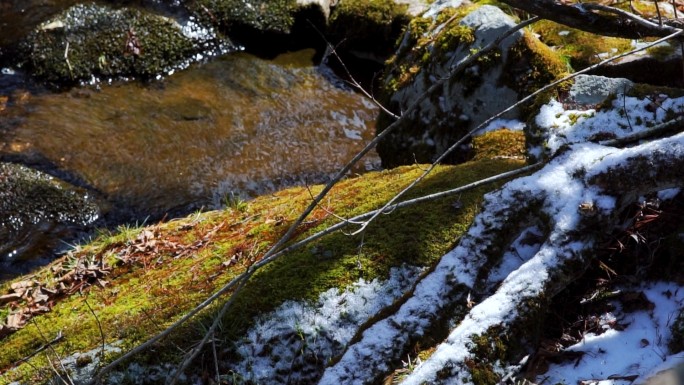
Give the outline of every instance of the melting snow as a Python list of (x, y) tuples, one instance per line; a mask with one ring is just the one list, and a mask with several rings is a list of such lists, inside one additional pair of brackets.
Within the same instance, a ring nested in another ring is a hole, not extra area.
[[(420, 269), (413, 267), (392, 268), (389, 279), (385, 281), (373, 280), (369, 282), (362, 279), (343, 291), (332, 289), (321, 294), (317, 302), (313, 304), (291, 301), (284, 303), (276, 310), (258, 322), (237, 345), (237, 352), (246, 358), (232, 369), (246, 379), (265, 384), (298, 383), (318, 377), (321, 371), (304, 370), (292, 371), (293, 366), (324, 366), (330, 358), (340, 353), (354, 335), (360, 325), (389, 305), (411, 288), (420, 273)], [(307, 356), (315, 358), (316, 364), (309, 362)]]

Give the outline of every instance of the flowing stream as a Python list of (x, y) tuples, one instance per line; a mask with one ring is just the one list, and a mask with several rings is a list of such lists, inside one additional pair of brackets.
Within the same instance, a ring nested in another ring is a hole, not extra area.
[[(95, 196), (107, 224), (183, 215), (193, 210), (220, 208), (231, 194), (250, 197), (291, 185), (323, 181), (348, 161), (374, 134), (376, 107), (346, 86), (327, 67), (312, 65), (312, 50), (282, 55), (268, 62), (245, 53), (232, 53), (149, 84), (134, 82), (81, 87), (60, 93), (31, 91), (19, 88), (0, 90), (0, 152), (0, 158), (39, 167), (82, 187)], [(375, 155), (366, 158), (355, 172), (362, 172), (379, 164)], [(37, 256), (25, 255), (14, 259), (24, 261)]]

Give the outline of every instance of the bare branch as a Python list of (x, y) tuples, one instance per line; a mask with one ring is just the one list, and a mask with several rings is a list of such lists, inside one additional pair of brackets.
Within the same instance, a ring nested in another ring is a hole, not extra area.
[[(624, 13), (618, 14), (614, 12), (614, 8), (608, 7), (615, 16), (611, 16), (596, 12), (591, 12), (592, 8), (598, 10), (597, 4), (589, 3), (582, 3), (571, 5), (567, 5), (555, 0), (502, 0), (503, 3), (541, 17), (567, 26), (599, 35), (635, 39), (647, 37), (662, 37), (673, 33), (672, 27), (665, 25), (661, 27), (654, 23), (643, 23), (645, 20), (633, 14)], [(607, 12), (607, 9), (600, 9)]]

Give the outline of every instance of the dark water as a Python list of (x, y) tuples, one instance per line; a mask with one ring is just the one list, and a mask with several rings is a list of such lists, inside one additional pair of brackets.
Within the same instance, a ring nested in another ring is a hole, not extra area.
[[(323, 181), (362, 148), (365, 141), (373, 136), (376, 107), (346, 87), (325, 67), (313, 66), (310, 59), (314, 52), (302, 51), (265, 61), (244, 53), (230, 54), (203, 65), (197, 65), (153, 84), (133, 82), (112, 85), (86, 86), (61, 93), (35, 92), (15, 86), (0, 92), (0, 107), (0, 157), (49, 169), (53, 174), (66, 175), (98, 197), (105, 217), (141, 221), (146, 217), (159, 218), (167, 214), (180, 215), (201, 207), (207, 209), (220, 207), (230, 194), (253, 196), (290, 185)], [(361, 172), (378, 162), (371, 156), (356, 171)]]

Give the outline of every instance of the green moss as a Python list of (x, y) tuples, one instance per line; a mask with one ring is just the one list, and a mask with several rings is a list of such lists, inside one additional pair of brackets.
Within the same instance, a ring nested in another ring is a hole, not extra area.
[(670, 44), (666, 42), (647, 49), (647, 53), (651, 56), (659, 60), (663, 60), (671, 56), (675, 51), (675, 47)]
[(532, 25), (533, 31), (540, 35), (540, 40), (549, 46), (555, 48), (557, 53), (565, 57), (568, 62), (576, 71), (585, 68), (602, 60), (599, 56), (601, 54), (608, 54), (612, 56), (621, 53), (626, 52), (632, 49), (631, 40), (618, 38), (597, 36), (597, 35), (564, 26), (548, 20), (542, 20)]
[(490, 159), (499, 157), (524, 158), (526, 153), (525, 138), (525, 134), (521, 131), (512, 131), (507, 129), (503, 129), (485, 133), (473, 138), (472, 143), (474, 154), (473, 160)]
[(407, 13), (407, 5), (396, 3), (390, 0), (341, 0), (333, 10), (330, 17), (328, 32), (329, 38), (334, 44), (341, 43), (341, 48), (350, 50), (365, 51), (386, 58), (393, 52), (393, 44), (411, 19)]
[(294, 14), (297, 7), (295, 0), (197, 0), (190, 3), (190, 7), (200, 19), (209, 24), (215, 25), (224, 32), (229, 33), (239, 28), (246, 28), (262, 32), (289, 33), (294, 23)]
[[(460, 47), (472, 44), (475, 38), (473, 29), (459, 24), (459, 20), (478, 7), (471, 5), (457, 8), (447, 8), (437, 16), (435, 21), (428, 18), (415, 18), (408, 24), (406, 32), (406, 40), (401, 39), (397, 53), (388, 61), (384, 76), (384, 93), (389, 95), (409, 84), (424, 67), (441, 62), (446, 54), (452, 52)], [(483, 64), (496, 58), (498, 54), (493, 54), (483, 59)], [(440, 25), (444, 27), (437, 33), (431, 33)]]
[(198, 48), (193, 47), (193, 42), (182, 34), (177, 25), (170, 20), (160, 16), (152, 15), (136, 9), (126, 9), (117, 10), (91, 4), (75, 6), (56, 17), (65, 27), (37, 31), (29, 37), (25, 44), (26, 60), (35, 75), (49, 82), (57, 84), (71, 84), (96, 76), (104, 78), (130, 76), (150, 78), (177, 66), (194, 54)]
[[(510, 48), (504, 71), (507, 75), (504, 79), (505, 84), (516, 91), (521, 95), (527, 95), (568, 74), (568, 67), (558, 54), (526, 30), (522, 38), (520, 39)], [(530, 114), (538, 110), (539, 106), (547, 103), (557, 92), (561, 92), (569, 87), (570, 83), (558, 86), (555, 90), (540, 94), (535, 100), (522, 108), (523, 121)]]
[[(99, 326), (103, 328), (106, 342), (121, 341), (121, 348), (129, 349), (165, 327), (254, 262), (283, 233), (299, 211), (310, 202), (310, 192), (303, 188), (294, 188), (250, 201), (246, 211), (230, 210), (194, 214), (187, 218), (145, 228), (153, 233), (157, 248), (139, 251), (142, 229), (132, 229), (113, 236), (106, 235), (75, 252), (72, 258), (99, 258), (110, 254), (129, 260), (112, 267), (107, 286), (84, 288), (84, 296), (73, 294), (57, 298), (52, 311), (34, 318), (27, 326), (4, 339), (0, 355), (0, 368), (7, 368), (29, 354), (44, 342), (41, 332), (48, 339), (62, 331), (69, 342), (55, 345), (56, 353), (64, 356), (97, 348), (102, 342)], [(457, 211), (452, 206), (454, 199), (448, 198), (382, 216), (366, 230), (360, 249), (361, 238), (334, 233), (303, 249), (290, 253), (259, 271), (245, 288), (224, 320), (221, 338), (229, 341), (242, 334), (256, 316), (272, 310), (287, 299), (311, 300), (332, 287), (345, 287), (361, 277), (368, 279), (387, 277), (390, 268), (404, 263), (422, 266), (433, 264), (465, 230), (477, 211), (481, 197), (488, 187), (461, 195), (462, 208)], [(315, 209), (306, 225), (297, 231), (299, 238), (324, 228), (337, 221), (329, 212), (348, 217), (376, 208), (422, 173), (421, 167), (413, 166), (366, 175), (341, 182), (330, 194), (325, 209)], [(499, 160), (478, 162), (452, 167), (439, 167), (406, 198), (462, 185), (521, 165), (521, 161)], [(178, 346), (185, 347), (200, 336), (202, 330), (192, 322), (149, 352), (135, 358), (140, 363), (155, 363), (162, 359), (172, 362), (178, 358)], [(50, 371), (42, 372), (40, 368), (49, 368), (45, 355), (39, 355), (0, 376), (0, 384), (16, 381), (40, 383), (51, 375)], [(37, 272), (31, 278), (44, 282), (52, 282), (55, 266), (66, 263), (66, 258)], [(198, 318), (197, 322), (207, 322), (216, 309), (212, 307)], [(90, 314), (86, 300), (97, 316)], [(315, 186), (310, 189), (315, 194), (321, 187)]]
[(481, 335), (471, 335), (471, 342), (465, 344), (474, 358), (465, 362), (468, 367), (471, 375), (471, 382), (476, 385), (493, 385), (498, 384), (501, 379), (499, 375), (494, 372), (492, 365), (497, 362), (503, 362), (507, 357), (507, 341), (503, 341), (505, 337), (502, 333), (503, 328), (494, 326), (489, 328), (486, 332)]

